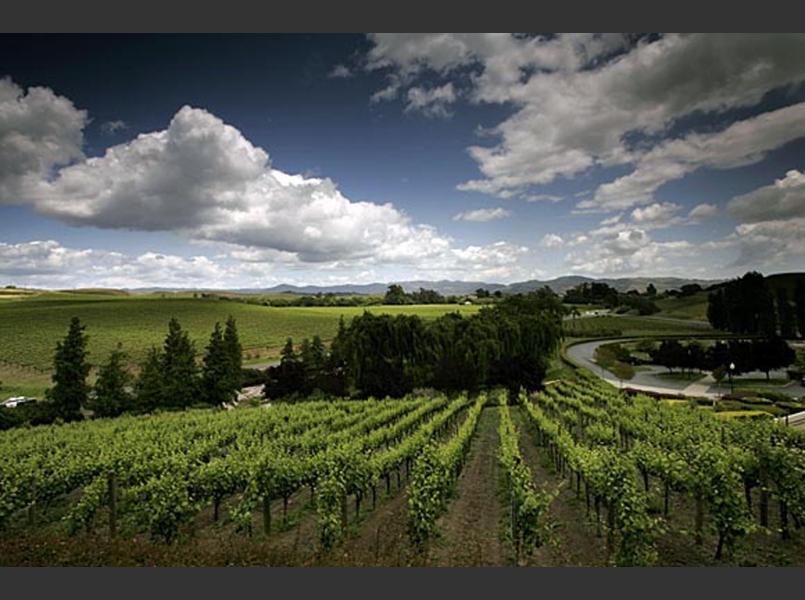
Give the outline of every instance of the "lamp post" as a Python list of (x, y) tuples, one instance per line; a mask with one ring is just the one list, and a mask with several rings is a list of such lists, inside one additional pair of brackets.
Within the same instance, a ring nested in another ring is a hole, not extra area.
[(734, 362), (731, 362), (729, 366), (729, 375), (731, 395), (735, 394), (734, 393), (733, 378), (733, 371), (735, 370), (735, 366)]

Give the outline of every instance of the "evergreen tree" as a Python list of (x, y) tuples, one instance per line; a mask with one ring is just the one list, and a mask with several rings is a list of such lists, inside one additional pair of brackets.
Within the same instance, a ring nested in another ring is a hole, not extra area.
[(163, 397), (167, 406), (186, 408), (193, 404), (196, 399), (198, 390), (198, 368), (195, 361), (195, 351), (194, 346), (187, 333), (183, 331), (177, 319), (173, 317), (169, 323), (169, 331), (164, 342), (161, 367), (164, 389)]
[(787, 290), (781, 286), (777, 291), (777, 310), (780, 327), (780, 334), (782, 338), (790, 339), (796, 336), (796, 319), (793, 307), (788, 300)]
[(149, 349), (145, 362), (140, 367), (140, 371), (135, 383), (135, 389), (136, 403), (139, 410), (143, 412), (150, 412), (159, 408), (165, 405), (164, 386), (162, 370), (163, 359), (160, 351), (153, 347)]
[(231, 401), (236, 395), (236, 389), (233, 389), (231, 369), (232, 359), (226, 344), (219, 323), (216, 323), (208, 344), (204, 358), (201, 381), (201, 395), (205, 402), (215, 405), (219, 405)]
[(317, 370), (323, 368), (326, 360), (326, 349), (319, 335), (314, 335), (310, 345), (310, 355), (312, 363)]
[(280, 364), (294, 363), (298, 361), (298, 358), (294, 348), (293, 339), (290, 337), (288, 337), (284, 346), (280, 354), (281, 357)]
[(707, 317), (713, 328), (721, 330), (728, 330), (729, 326), (725, 297), (725, 292), (723, 288), (719, 289), (709, 294), (708, 298)]
[(800, 337), (805, 338), (805, 282), (799, 281), (796, 285), (794, 293), (794, 297), (796, 321)]
[(98, 417), (116, 417), (132, 408), (132, 397), (128, 388), (132, 381), (132, 377), (125, 367), (126, 355), (119, 347), (111, 353), (107, 363), (101, 366), (94, 389), (95, 396), (88, 405)]
[(715, 328), (721, 329), (737, 333), (756, 334), (775, 336), (777, 331), (777, 321), (772, 293), (763, 275), (756, 272), (749, 272), (740, 278), (731, 281), (709, 296), (708, 319)]
[(328, 360), (329, 364), (332, 368), (340, 368), (344, 367), (348, 354), (348, 334), (343, 315), (339, 319), (339, 324), (337, 333), (331, 344)]
[(281, 352), (280, 365), (266, 369), (266, 383), (264, 387), (264, 396), (268, 398), (280, 398), (304, 392), (304, 371), (303, 366), (294, 349), (293, 340), (289, 336)]
[(54, 372), (52, 379), (54, 386), (47, 391), (47, 398), (53, 402), (56, 414), (65, 420), (73, 420), (81, 417), (80, 409), (87, 404), (89, 388), (86, 380), (91, 368), (87, 360), (87, 348), (88, 337), (84, 334), (85, 328), (77, 317), (73, 317), (70, 322), (68, 333), (63, 341), (57, 343), (54, 358)]
[(235, 320), (231, 315), (227, 320), (223, 337), (223, 342), (227, 358), (227, 387), (236, 394), (242, 385), (242, 347), (240, 342)]

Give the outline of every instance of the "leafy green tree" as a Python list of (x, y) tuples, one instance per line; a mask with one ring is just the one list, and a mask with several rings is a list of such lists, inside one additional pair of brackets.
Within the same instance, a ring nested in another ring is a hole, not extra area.
[(197, 397), (198, 387), (198, 370), (194, 346), (187, 333), (181, 327), (177, 319), (173, 317), (169, 323), (169, 330), (163, 346), (162, 361), (161, 367), (164, 389), (164, 398), (167, 405), (182, 408), (186, 408), (193, 404)]
[(383, 301), (384, 304), (395, 305), (401, 305), (410, 303), (410, 298), (404, 291), (401, 285), (395, 284), (391, 284), (388, 288)]
[(89, 388), (86, 379), (89, 374), (91, 367), (87, 360), (88, 354), (87, 350), (88, 336), (84, 333), (85, 329), (78, 317), (73, 317), (70, 322), (68, 333), (63, 341), (58, 342), (56, 348), (54, 356), (54, 372), (52, 379), (54, 386), (47, 391), (47, 398), (53, 403), (57, 414), (65, 420), (73, 420), (81, 417), (80, 409), (87, 404)]
[(122, 351), (119, 344), (117, 349), (111, 352), (108, 361), (100, 367), (97, 380), (94, 388), (95, 396), (89, 403), (89, 408), (99, 417), (114, 417), (133, 409), (133, 399), (130, 388), (133, 378), (126, 368), (127, 355)]
[(796, 357), (794, 350), (790, 347), (786, 341), (779, 337), (773, 337), (765, 340), (756, 340), (752, 342), (752, 363), (754, 367), (762, 371), (766, 374), (766, 378), (769, 379), (771, 370), (787, 367), (795, 361)]
[(608, 369), (618, 378), (622, 385), (623, 381), (631, 380), (635, 374), (635, 370), (633, 366), (627, 363), (615, 361)]
[(140, 371), (135, 383), (135, 389), (136, 403), (139, 410), (143, 412), (151, 412), (165, 405), (163, 373), (162, 369), (163, 359), (160, 351), (157, 348), (151, 347), (148, 352), (145, 360), (140, 367)]

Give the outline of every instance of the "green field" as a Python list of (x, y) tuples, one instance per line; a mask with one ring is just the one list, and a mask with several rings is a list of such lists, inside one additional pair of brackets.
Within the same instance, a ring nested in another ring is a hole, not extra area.
[(676, 298), (672, 297), (664, 298), (656, 302), (657, 306), (661, 309), (657, 316), (667, 317), (679, 319), (687, 319), (699, 321), (707, 321), (708, 292), (703, 291), (689, 296)]
[[(319, 335), (326, 341), (336, 333), (340, 316), (351, 318), (368, 310), (375, 313), (414, 314), (429, 319), (451, 312), (473, 313), (480, 309), (476, 306), (449, 305), (372, 306), (368, 307), (267, 307), (231, 301), (197, 299), (184, 295), (175, 297), (159, 294), (133, 296), (91, 293), (49, 293), (0, 301), (0, 363), (15, 366), (19, 365), (44, 370), (50, 368), (55, 343), (65, 335), (70, 318), (77, 315), (87, 327), (91, 363), (103, 362), (119, 342), (135, 362), (142, 359), (150, 346), (162, 344), (170, 317), (176, 317), (194, 340), (199, 351), (203, 350), (215, 322), (225, 320), (230, 314), (236, 319), (246, 358), (275, 357), (288, 335), (299, 341), (304, 337)], [(4, 380), (3, 369), (0, 369), (0, 380)], [(4, 381), (11, 383), (7, 373)]]
[(569, 337), (625, 337), (632, 336), (706, 334), (714, 332), (709, 324), (691, 320), (668, 318), (656, 316), (649, 317), (608, 315), (604, 316), (569, 319), (565, 320), (565, 328)]

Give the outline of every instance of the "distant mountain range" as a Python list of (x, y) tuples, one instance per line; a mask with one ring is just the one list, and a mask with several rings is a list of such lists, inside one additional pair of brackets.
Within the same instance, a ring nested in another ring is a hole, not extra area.
[[(663, 277), (606, 278), (598, 279), (581, 276), (564, 276), (547, 280), (532, 280), (508, 284), (491, 283), (479, 281), (465, 281), (443, 280), (435, 281), (421, 280), (394, 282), (402, 286), (407, 293), (421, 288), (434, 290), (444, 295), (460, 295), (469, 294), (480, 288), (494, 292), (499, 290), (505, 293), (524, 293), (548, 286), (556, 293), (562, 294), (569, 289), (585, 282), (603, 282), (622, 292), (634, 289), (642, 292), (652, 282), (659, 292), (671, 289), (678, 289), (683, 285), (695, 283), (705, 287), (724, 280), (712, 280)], [(313, 285), (301, 286), (282, 284), (267, 288), (254, 288), (231, 290), (227, 291), (243, 293), (283, 293), (307, 295), (314, 295), (319, 293), (377, 295), (385, 293), (391, 283), (378, 283), (365, 284), (350, 284), (326, 286), (317, 286)], [(141, 288), (133, 291), (175, 291), (168, 288)]]

